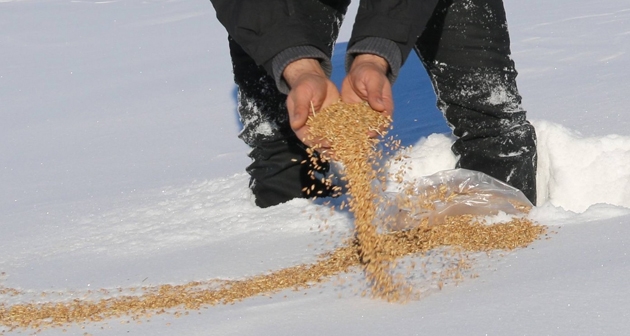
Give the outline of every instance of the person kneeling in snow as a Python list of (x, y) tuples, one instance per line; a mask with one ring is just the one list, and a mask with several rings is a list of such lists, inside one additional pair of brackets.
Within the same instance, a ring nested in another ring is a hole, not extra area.
[[(258, 206), (269, 207), (295, 198), (308, 197), (303, 188), (314, 186), (321, 196), (331, 196), (332, 190), (321, 182), (310, 178), (309, 172), (314, 166), (300, 163), (308, 157), (307, 147), (314, 143), (301, 143), (308, 131), (305, 125), (310, 109), (321, 110), (340, 99), (347, 103), (367, 101), (374, 110), (391, 115), (393, 108), (391, 85), (412, 49), (417, 53), (431, 77), (438, 99), (438, 105), (457, 138), (451, 149), (459, 156), (457, 167), (480, 171), (520, 189), (532, 203), (536, 203), (536, 138), (534, 128), (527, 120), (516, 85), (517, 72), (510, 56), (510, 43), (503, 0), (361, 0), (346, 55), (346, 76), (339, 91), (329, 79), (332, 69), (330, 56), (350, 0), (211, 0), (219, 20), (227, 30), (235, 82), (238, 88), (238, 112), (244, 127), (239, 137), (253, 149), (249, 155), (254, 161), (246, 169), (251, 177), (250, 186)], [(327, 173), (327, 162), (318, 166), (320, 173)]]

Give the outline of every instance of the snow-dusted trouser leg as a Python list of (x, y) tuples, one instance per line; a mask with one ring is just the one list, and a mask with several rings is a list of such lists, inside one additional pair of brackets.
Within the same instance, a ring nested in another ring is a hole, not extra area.
[(440, 0), (432, 18), (416, 45), (416, 49), (432, 79), (438, 98), (438, 106), (443, 112), (457, 139), (452, 148), (455, 154), (459, 156), (458, 167), (480, 171), (503, 181), (519, 189), (535, 204), (536, 198), (536, 137), (534, 127), (526, 120), (526, 113), (522, 106), (516, 83), (517, 72), (510, 56), (510, 43), (505, 14), (502, 0)]
[(239, 136), (244, 142), (252, 148), (249, 155), (253, 162), (245, 169), (251, 177), (249, 186), (255, 198), (255, 203), (260, 207), (272, 206), (296, 198), (305, 197), (302, 188), (316, 184), (317, 190), (325, 190), (319, 181), (310, 180), (309, 171), (313, 168), (306, 164), (300, 164), (308, 158), (305, 146), (298, 140), (290, 127), (286, 105), (286, 96), (278, 91), (274, 80), (264, 69), (256, 64), (233, 39), (229, 38), (230, 51), (233, 63), (234, 79), (237, 86), (237, 109), (243, 128)]
[[(250, 187), (255, 197), (256, 204), (262, 208), (285, 202), (291, 199), (317, 195), (323, 197), (331, 195), (332, 190), (317, 179), (313, 179), (310, 173), (315, 167), (309, 164), (300, 164), (308, 158), (305, 145), (299, 141), (290, 127), (286, 105), (286, 96), (278, 91), (274, 79), (245, 52), (233, 39), (229, 37), (229, 43), (235, 82), (237, 86), (237, 100), (239, 117), (243, 126), (239, 137), (253, 149), (249, 155), (254, 162), (245, 170), (251, 175)], [(313, 7), (313, 29), (319, 29), (330, 36), (329, 49), (333, 48), (348, 2), (344, 0), (338, 1), (303, 0)], [(321, 163), (318, 171), (323, 172), (327, 171), (327, 164)], [(306, 186), (308, 192), (304, 191)]]
[(248, 146), (253, 147), (263, 142), (272, 141), (286, 138), (293, 134), (289, 124), (288, 113), (286, 107), (286, 96), (277, 90), (274, 79), (261, 66), (256, 65), (254, 61), (232, 38), (228, 37), (235, 83), (237, 87), (236, 97), (238, 114), (243, 127), (239, 136)]

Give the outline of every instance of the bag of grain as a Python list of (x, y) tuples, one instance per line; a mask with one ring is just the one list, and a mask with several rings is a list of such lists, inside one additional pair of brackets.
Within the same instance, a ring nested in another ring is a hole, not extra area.
[(503, 215), (512, 216), (525, 215), (533, 206), (520, 190), (480, 172), (463, 169), (452, 169), (443, 171), (402, 184), (398, 190), (384, 192), (379, 205), (376, 220), (379, 227), (387, 231), (408, 229), (420, 225), (438, 225), (448, 216), (471, 215), (477, 217), (483, 217)]

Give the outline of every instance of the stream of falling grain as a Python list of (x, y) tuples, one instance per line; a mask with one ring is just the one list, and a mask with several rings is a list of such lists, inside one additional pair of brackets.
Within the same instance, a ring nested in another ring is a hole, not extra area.
[(411, 288), (391, 274), (395, 257), (393, 253), (395, 246), (388, 246), (389, 241), (377, 233), (377, 228), (374, 222), (376, 218), (379, 183), (379, 166), (381, 152), (375, 148), (379, 140), (368, 135), (369, 131), (381, 133), (390, 126), (390, 119), (372, 110), (367, 103), (349, 104), (338, 102), (310, 117), (307, 123), (311, 137), (324, 139), (329, 143), (336, 159), (343, 165), (343, 179), (347, 181), (349, 204), (349, 210), (354, 214), (356, 235), (359, 245), (359, 257), (362, 262), (367, 279), (370, 284), (373, 296), (391, 301), (397, 301), (411, 295)]

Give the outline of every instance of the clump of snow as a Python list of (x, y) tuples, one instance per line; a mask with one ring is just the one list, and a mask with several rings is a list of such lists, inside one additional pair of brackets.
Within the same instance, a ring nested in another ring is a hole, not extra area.
[(534, 122), (538, 138), (538, 197), (540, 204), (549, 202), (566, 210), (577, 212), (583, 212), (594, 204), (603, 203), (630, 208), (630, 150), (630, 137), (618, 135), (584, 137), (560, 125), (545, 121)]

